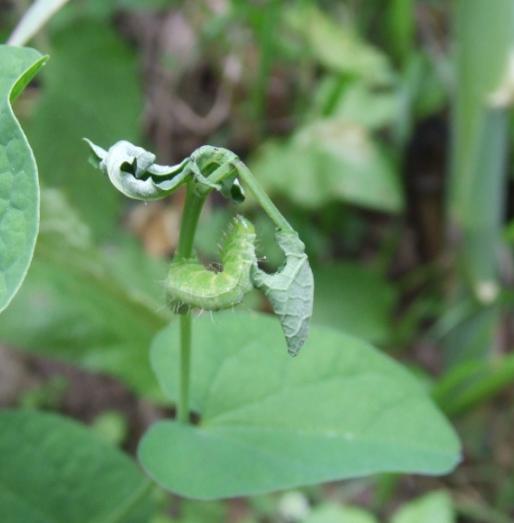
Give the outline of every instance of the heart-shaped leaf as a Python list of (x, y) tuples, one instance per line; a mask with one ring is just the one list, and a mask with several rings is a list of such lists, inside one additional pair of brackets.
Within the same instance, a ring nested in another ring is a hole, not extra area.
[[(205, 316), (196, 321), (193, 339), (191, 404), (201, 418), (198, 426), (171, 421), (161, 421), (152, 426), (140, 443), (139, 458), (149, 474), (165, 488), (188, 497), (207, 499), (247, 495), (388, 471), (442, 474), (452, 469), (459, 460), (459, 443), (452, 429), (434, 406), (420, 385), (400, 366), (364, 342), (328, 328), (314, 327), (300, 356), (293, 360), (287, 356), (278, 321), (268, 316), (230, 311), (211, 317)], [(177, 401), (179, 362), (179, 331), (176, 325), (170, 325), (155, 338), (151, 353), (152, 365), (162, 387), (171, 400)]]
[(2, 523), (147, 523), (153, 506), (147, 497), (151, 487), (132, 462), (119, 451), (100, 440), (85, 428), (65, 418), (52, 414), (29, 411), (2, 411), (0, 415), (0, 503)]
[(13, 112), (11, 105), (13, 101), (23, 90), (32, 78), (45, 62), (46, 58), (33, 49), (0, 45), (0, 223), (0, 311), (6, 308), (20, 286), (27, 272), (33, 253), (38, 230), (39, 192), (36, 164), (29, 144)]

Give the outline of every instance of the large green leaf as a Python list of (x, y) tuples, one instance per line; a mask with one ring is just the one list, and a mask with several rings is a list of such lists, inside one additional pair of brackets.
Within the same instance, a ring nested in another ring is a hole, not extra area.
[(52, 47), (52, 67), (45, 71), (40, 98), (30, 119), (27, 123), (27, 131), (39, 163), (41, 178), (46, 184), (63, 189), (75, 207), (79, 210), (98, 237), (106, 238), (112, 232), (120, 211), (120, 196), (87, 162), (89, 151), (82, 139), (86, 135), (104, 147), (123, 137), (138, 144), (139, 139), (137, 127), (142, 109), (142, 102), (134, 53), (130, 50), (108, 24), (86, 16), (76, 16), (66, 19), (68, 11), (73, 11), (73, 2), (60, 13), (64, 19), (56, 30), (50, 32), (50, 40)]
[(316, 282), (313, 321), (320, 324), (334, 327), (374, 343), (387, 343), (391, 338), (391, 322), (396, 295), (394, 289), (378, 271), (352, 263), (343, 263), (336, 265), (321, 266), (314, 270)]
[(29, 411), (2, 411), (0, 415), (0, 504), (3, 523), (147, 523), (153, 506), (148, 498), (149, 484), (130, 460), (116, 449), (101, 441), (92, 433), (78, 424), (60, 416)]
[(79, 364), (93, 370), (107, 372), (118, 377), (143, 394), (157, 395), (157, 388), (148, 363), (147, 351), (155, 332), (164, 326), (169, 317), (164, 306), (164, 290), (160, 290), (160, 284), (166, 273), (166, 266), (148, 257), (136, 245), (121, 243), (104, 252), (93, 245), (90, 231), (57, 190), (44, 190), (42, 194), (42, 211), (41, 230), (33, 266), (23, 287), (11, 306), (0, 318), (0, 341), (38, 353), (62, 358)]
[[(199, 318), (194, 324), (191, 399), (192, 407), (201, 417), (200, 425), (194, 426), (171, 421), (161, 421), (152, 426), (140, 443), (139, 457), (147, 472), (165, 488), (185, 496), (204, 499), (255, 494), (285, 488), (388, 471), (442, 474), (452, 469), (459, 459), (459, 443), (453, 431), (425, 394), (423, 388), (401, 367), (365, 343), (328, 328), (314, 327), (302, 354), (294, 360), (287, 356), (278, 321), (268, 316), (237, 312), (228, 312)], [(179, 330), (171, 324), (156, 337), (151, 350), (152, 365), (162, 388), (173, 402), (177, 400), (179, 359)]]
[(25, 276), (33, 254), (38, 229), (39, 211), (39, 193), (36, 163), (26, 138), (12, 110), (11, 104), (45, 62), (46, 58), (33, 49), (0, 45), (0, 228), (0, 311), (5, 309), (19, 288)]

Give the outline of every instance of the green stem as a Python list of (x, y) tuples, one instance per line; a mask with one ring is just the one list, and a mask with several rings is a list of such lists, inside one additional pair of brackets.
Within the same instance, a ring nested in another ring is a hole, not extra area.
[[(226, 179), (230, 175), (234, 174), (235, 168), (234, 162), (237, 160), (237, 156), (231, 152), (232, 157), (220, 165), (208, 176), (209, 181), (213, 184), (219, 184)], [(202, 194), (207, 194), (212, 189), (208, 187), (199, 187), (197, 190)]]
[(183, 258), (189, 258), (192, 254), (193, 243), (196, 230), (201, 211), (207, 194), (201, 195), (195, 192), (193, 184), (190, 181), (187, 186), (187, 190), (183, 214), (180, 231), (180, 235), (176, 253), (176, 256)]
[(250, 170), (241, 160), (237, 159), (234, 164), (240, 177), (259, 203), (263, 209), (279, 230), (287, 232), (295, 232), (293, 228), (281, 213), (260, 185)]
[[(190, 310), (181, 314), (180, 319), (180, 356), (179, 397), (177, 407), (177, 418), (179, 422), (188, 423), (189, 419), (189, 398), (192, 326), (192, 320)], [(187, 190), (186, 197), (181, 225), (179, 241), (177, 248), (176, 257), (187, 258), (191, 257), (195, 233), (202, 208), (205, 201), (206, 195), (199, 195), (195, 192), (193, 184), (190, 182), (187, 186)]]
[(214, 184), (218, 184), (236, 171), (239, 176), (279, 230), (289, 232), (295, 232), (293, 228), (281, 213), (257, 181), (250, 169), (238, 158), (234, 155), (233, 159), (224, 163), (209, 175), (209, 181)]
[(180, 315), (180, 384), (179, 399), (177, 407), (177, 421), (184, 423), (189, 423), (189, 399), (190, 377), (191, 347), (191, 341), (192, 321), (191, 314), (189, 311)]

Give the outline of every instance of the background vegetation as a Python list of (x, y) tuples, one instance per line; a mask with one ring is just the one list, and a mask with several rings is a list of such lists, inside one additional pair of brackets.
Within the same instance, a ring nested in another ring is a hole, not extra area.
[[(177, 241), (182, 194), (151, 204), (128, 203), (88, 164), (83, 135), (106, 147), (122, 137), (155, 152), (160, 163), (177, 162), (204, 143), (228, 147), (243, 157), (303, 238), (316, 275), (315, 322), (359, 336), (410, 366), (457, 428), (465, 449), (463, 462), (453, 474), (436, 480), (411, 476), (383, 476), (228, 502), (193, 502), (152, 491), (146, 510), (152, 523), (279, 522), (330, 523), (508, 522), (514, 519), (514, 372), (513, 277), (514, 215), (510, 148), (513, 138), (510, 105), (514, 97), (513, 61), (514, 7), (509, 0), (343, 0), (193, 0), (71, 0), (34, 39), (33, 45), (51, 55), (51, 61), (15, 106), (37, 157), (42, 187), (41, 231), (33, 264), (20, 293), (0, 318), (0, 406), (56, 411), (85, 423), (110, 443), (130, 454), (147, 426), (167, 413), (149, 366), (147, 348), (155, 333), (169, 321), (161, 283)], [(224, 201), (214, 197), (202, 217), (198, 240), (202, 258), (216, 259), (217, 241), (231, 214)], [(281, 264), (271, 227), (256, 209), (253, 216), (260, 236), (259, 254), (270, 268)], [(0, 1), (0, 35), (4, 42), (27, 6), (21, 1)], [(139, 496), (138, 476), (125, 475), (127, 490)], [(266, 309), (257, 293), (245, 302), (245, 308)]]

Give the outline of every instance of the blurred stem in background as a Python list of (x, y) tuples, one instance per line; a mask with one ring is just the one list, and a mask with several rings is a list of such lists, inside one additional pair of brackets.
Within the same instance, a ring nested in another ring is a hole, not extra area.
[(52, 16), (66, 4), (69, 0), (36, 0), (26, 11), (19, 23), (9, 38), (7, 44), (15, 46), (22, 46), (27, 44), (31, 39), (35, 37), (44, 25), (49, 21)]
[(475, 309), (482, 309), (479, 317), (470, 322), (465, 322), (450, 336), (448, 358), (450, 365), (467, 357), (480, 357), (491, 355), (500, 320), (500, 311), (496, 304), (500, 289), (499, 281), (502, 219), (504, 214), (505, 200), (507, 137), (507, 109), (514, 94), (509, 78), (510, 60), (513, 41), (514, 3), (510, 0), (458, 0), (456, 8), (455, 24), (456, 38), (455, 60), (456, 80), (453, 104), (452, 124), (453, 128), (448, 213), (451, 240), (457, 259), (457, 274), (454, 299), (458, 302), (466, 301), (475, 303)]
[(393, 57), (399, 64), (404, 65), (408, 59), (412, 51), (415, 31), (415, 23), (414, 0), (391, 0), (387, 13), (386, 21), (387, 27), (387, 35), (390, 49)]

